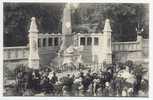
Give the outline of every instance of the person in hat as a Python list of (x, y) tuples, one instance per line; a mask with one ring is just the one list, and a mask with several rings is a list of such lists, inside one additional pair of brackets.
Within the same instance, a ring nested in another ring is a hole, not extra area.
[(40, 86), (39, 85), (40, 81), (40, 77), (39, 72), (38, 70), (34, 70), (32, 74), (32, 76), (33, 86), (32, 86), (35, 91), (38, 91)]
[(23, 81), (23, 72), (21, 71), (19, 71), (16, 76), (16, 80), (17, 88), (17, 92), (20, 92), (18, 93), (22, 92), (23, 87), (22, 89)]
[(64, 88), (63, 89), (64, 91), (62, 92), (67, 93), (67, 95), (71, 96), (72, 94), (72, 90), (73, 80), (70, 76), (70, 74), (67, 74), (67, 77), (65, 79), (63, 85), (64, 83)]
[(105, 84), (106, 80), (104, 74), (104, 72), (101, 72), (100, 77), (99, 75), (100, 83), (99, 84), (101, 89), (98, 90), (101, 90), (102, 94), (105, 87)]
[(105, 86), (103, 93), (104, 96), (110, 96), (111, 86), (110, 88), (110, 84), (111, 83), (107, 82), (106, 81)]
[(56, 72), (53, 72), (53, 75), (51, 79), (51, 81), (54, 85), (57, 81), (58, 83), (58, 77), (56, 76)]

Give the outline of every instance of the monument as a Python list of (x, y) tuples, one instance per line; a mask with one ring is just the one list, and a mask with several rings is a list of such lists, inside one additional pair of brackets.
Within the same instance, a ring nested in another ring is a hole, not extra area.
[(112, 44), (111, 39), (111, 32), (112, 32), (110, 24), (110, 20), (108, 18), (107, 20), (106, 18), (105, 23), (103, 31), (103, 35), (104, 35), (103, 41), (104, 45), (102, 46), (104, 46), (104, 50), (102, 51), (104, 51), (104, 55), (102, 56), (105, 56), (104, 59), (105, 57), (104, 61), (109, 64), (113, 63), (112, 62), (112, 46), (111, 42)]
[(58, 63), (59, 66), (63, 66), (65, 65), (71, 67), (76, 67), (79, 60), (78, 59), (80, 58), (77, 50), (77, 47), (74, 46), (74, 34), (72, 33), (71, 22), (71, 11), (70, 4), (66, 4), (63, 12), (62, 28), (62, 35), (63, 33), (60, 49), (58, 52), (58, 56), (56, 59), (57, 61), (57, 58), (59, 62)]
[(63, 51), (65, 50), (70, 46), (73, 44), (72, 34), (71, 25), (71, 11), (70, 4), (66, 4), (63, 12), (62, 28), (62, 35), (63, 33), (62, 42), (59, 52), (62, 53), (59, 55), (63, 55), (61, 54), (66, 52)]
[(38, 46), (38, 31), (39, 33), (37, 26), (35, 17), (33, 17), (32, 16), (31, 21), (29, 32), (29, 68), (35, 69), (39, 69), (39, 61)]
[[(112, 30), (110, 24), (110, 20), (106, 18), (104, 28), (101, 32), (95, 33), (78, 33), (74, 34), (72, 33), (71, 22), (71, 14), (72, 8), (71, 10), (72, 5), (68, 4), (65, 4), (63, 11), (62, 30), (62, 34), (52, 34), (40, 33), (38, 34), (39, 31), (37, 26), (35, 17), (32, 17), (29, 32), (29, 44), (28, 46), (14, 47), (5, 47), (4, 50), (4, 63), (8, 64), (8, 62), (12, 64), (10, 65), (15, 67), (21, 63), (26, 64), (30, 67), (29, 68), (35, 69), (39, 69), (40, 65), (45, 66), (50, 66), (50, 63), (55, 63), (55, 66), (60, 69), (60, 67), (66, 64), (71, 66), (72, 65), (76, 67), (78, 63), (82, 63), (87, 66), (100, 66), (104, 63), (111, 64), (112, 60), (118, 62), (126, 62), (127, 60), (131, 60), (137, 62), (144, 62), (144, 56), (147, 60), (148, 54), (148, 39), (144, 39), (141, 35), (142, 30), (139, 26), (137, 30), (137, 41), (119, 42), (112, 42), (111, 36), (112, 34)], [(39, 43), (39, 48), (38, 46)], [(11, 61), (13, 60), (14, 62)]]

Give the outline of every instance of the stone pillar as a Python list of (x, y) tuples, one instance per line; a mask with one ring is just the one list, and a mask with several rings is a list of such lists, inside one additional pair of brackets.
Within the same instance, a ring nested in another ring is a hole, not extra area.
[(65, 34), (72, 34), (71, 23), (71, 11), (70, 4), (66, 4), (63, 12), (63, 16), (62, 29), (62, 33)]
[(138, 59), (138, 61), (143, 61), (143, 38), (141, 33), (143, 32), (143, 29), (139, 29), (139, 26), (137, 30), (136, 28), (137, 33), (137, 37), (138, 47), (140, 48), (138, 48), (140, 52), (139, 53), (138, 57), (135, 58)]
[(48, 39), (50, 38), (46, 37), (46, 45), (47, 49), (49, 46), (48, 41), (50, 40)]
[(112, 62), (112, 48), (111, 44), (112, 46), (111, 39), (111, 32), (112, 32), (110, 24), (110, 20), (108, 19), (106, 19), (105, 22), (104, 28), (103, 31), (104, 40), (103, 38), (104, 46), (103, 44), (104, 48), (104, 61), (106, 61), (106, 63), (111, 64)]
[(31, 23), (29, 31), (29, 68), (35, 69), (39, 69), (39, 61), (38, 46), (38, 31), (39, 33), (37, 26), (35, 17), (32, 17), (31, 19)]
[(137, 41), (139, 44), (139, 49), (142, 50), (143, 48), (143, 37), (141, 35), (137, 35)]
[(62, 30), (63, 38), (62, 36), (63, 40), (62, 38), (63, 41), (61, 45), (60, 51), (63, 51), (71, 45), (73, 44), (72, 34), (71, 23), (71, 11), (70, 4), (66, 4), (63, 12), (62, 28)]

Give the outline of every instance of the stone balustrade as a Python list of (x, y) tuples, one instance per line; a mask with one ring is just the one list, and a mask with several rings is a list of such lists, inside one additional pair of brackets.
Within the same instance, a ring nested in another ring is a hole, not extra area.
[(29, 53), (29, 47), (25, 46), (21, 46), (17, 47), (4, 47), (3, 55), (4, 54), (3, 56), (4, 58), (4, 61), (11, 60), (21, 60), (28, 59)]
[[(38, 44), (39, 48), (45, 48), (52, 47), (56, 48), (56, 47), (60, 46), (62, 40), (63, 34), (59, 33), (44, 33), (46, 34), (40, 33), (38, 36)], [(97, 38), (102, 36), (104, 34), (100, 33), (90, 33), (92, 34), (86, 33), (83, 34), (79, 33), (72, 33), (73, 37), (71, 38), (74, 38), (75, 44), (75, 45), (79, 45), (80, 43), (80, 38), (83, 37), (88, 37), (86, 38), (91, 37), (92, 37), (92, 39), (93, 41), (96, 36)], [(85, 42), (86, 42), (87, 45), (87, 38)], [(93, 42), (92, 43), (93, 45)]]
[[(40, 61), (44, 59), (46, 60), (41, 62), (43, 62), (47, 61), (47, 58), (49, 63), (50, 59), (54, 58), (54, 56), (56, 56), (57, 51), (58, 51), (61, 44), (61, 39), (62, 41), (63, 34), (59, 33), (53, 33), (49, 34), (49, 33), (44, 34), (40, 33), (38, 36), (38, 41), (39, 51)], [(79, 33), (73, 33), (74, 41), (75, 41), (75, 45), (79, 47), (83, 47), (83, 50), (80, 49), (82, 48), (78, 49), (84, 53), (82, 54), (87, 53), (88, 56), (89, 54), (90, 53), (86, 51), (88, 51), (91, 49), (90, 46), (94, 47), (92, 49), (92, 54), (95, 55), (100, 52), (97, 50), (101, 49), (100, 50), (102, 49), (100, 48), (98, 49), (97, 47), (103, 47), (103, 45), (101, 45), (103, 38), (103, 34), (101, 33), (90, 33), (92, 34), (86, 33), (83, 34)], [(143, 38), (142, 45), (140, 41), (122, 42), (112, 42), (112, 50), (114, 53), (116, 52), (117, 57), (119, 58), (123, 59), (123, 57), (128, 55), (129, 53), (127, 52), (142, 52), (142, 50), (145, 52), (144, 53), (147, 57), (148, 55), (148, 39), (144, 40)], [(25, 46), (21, 46), (17, 47), (4, 47), (4, 61), (20, 60), (25, 59), (23, 60), (28, 60), (29, 54), (29, 47)], [(84, 45), (80, 45), (81, 41), (81, 38), (85, 38)], [(92, 43), (89, 43), (92, 45), (88, 45), (88, 39), (91, 40)], [(95, 38), (99, 40), (96, 41), (98, 42), (96, 46), (95, 42)], [(118, 57), (118, 56), (122, 56), (120, 57)], [(132, 53), (131, 55), (133, 55)], [(137, 55), (139, 55), (138, 53)], [(95, 48), (97, 49), (94, 49)], [(146, 49), (144, 50), (143, 49)]]
[(142, 50), (140, 43), (141, 42), (134, 41), (132, 42), (112, 42), (112, 51), (117, 52), (119, 52), (126, 51), (124, 52), (128, 51), (126, 52), (131, 51), (137, 51)]
[(62, 34), (60, 33), (50, 33), (52, 34), (47, 33), (43, 34), (41, 32), (38, 36), (38, 47), (41, 48), (51, 47), (55, 47), (55, 48), (60, 45), (61, 40), (62, 38)]

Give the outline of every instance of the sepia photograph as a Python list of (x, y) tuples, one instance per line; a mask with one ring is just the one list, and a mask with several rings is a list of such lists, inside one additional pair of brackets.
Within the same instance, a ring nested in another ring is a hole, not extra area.
[(72, 3), (47, 3), (25, 2), (27, 3), (19, 2), (18, 3), (12, 2), (3, 2), (3, 96), (11, 96), (54, 97), (149, 97), (149, 3)]

